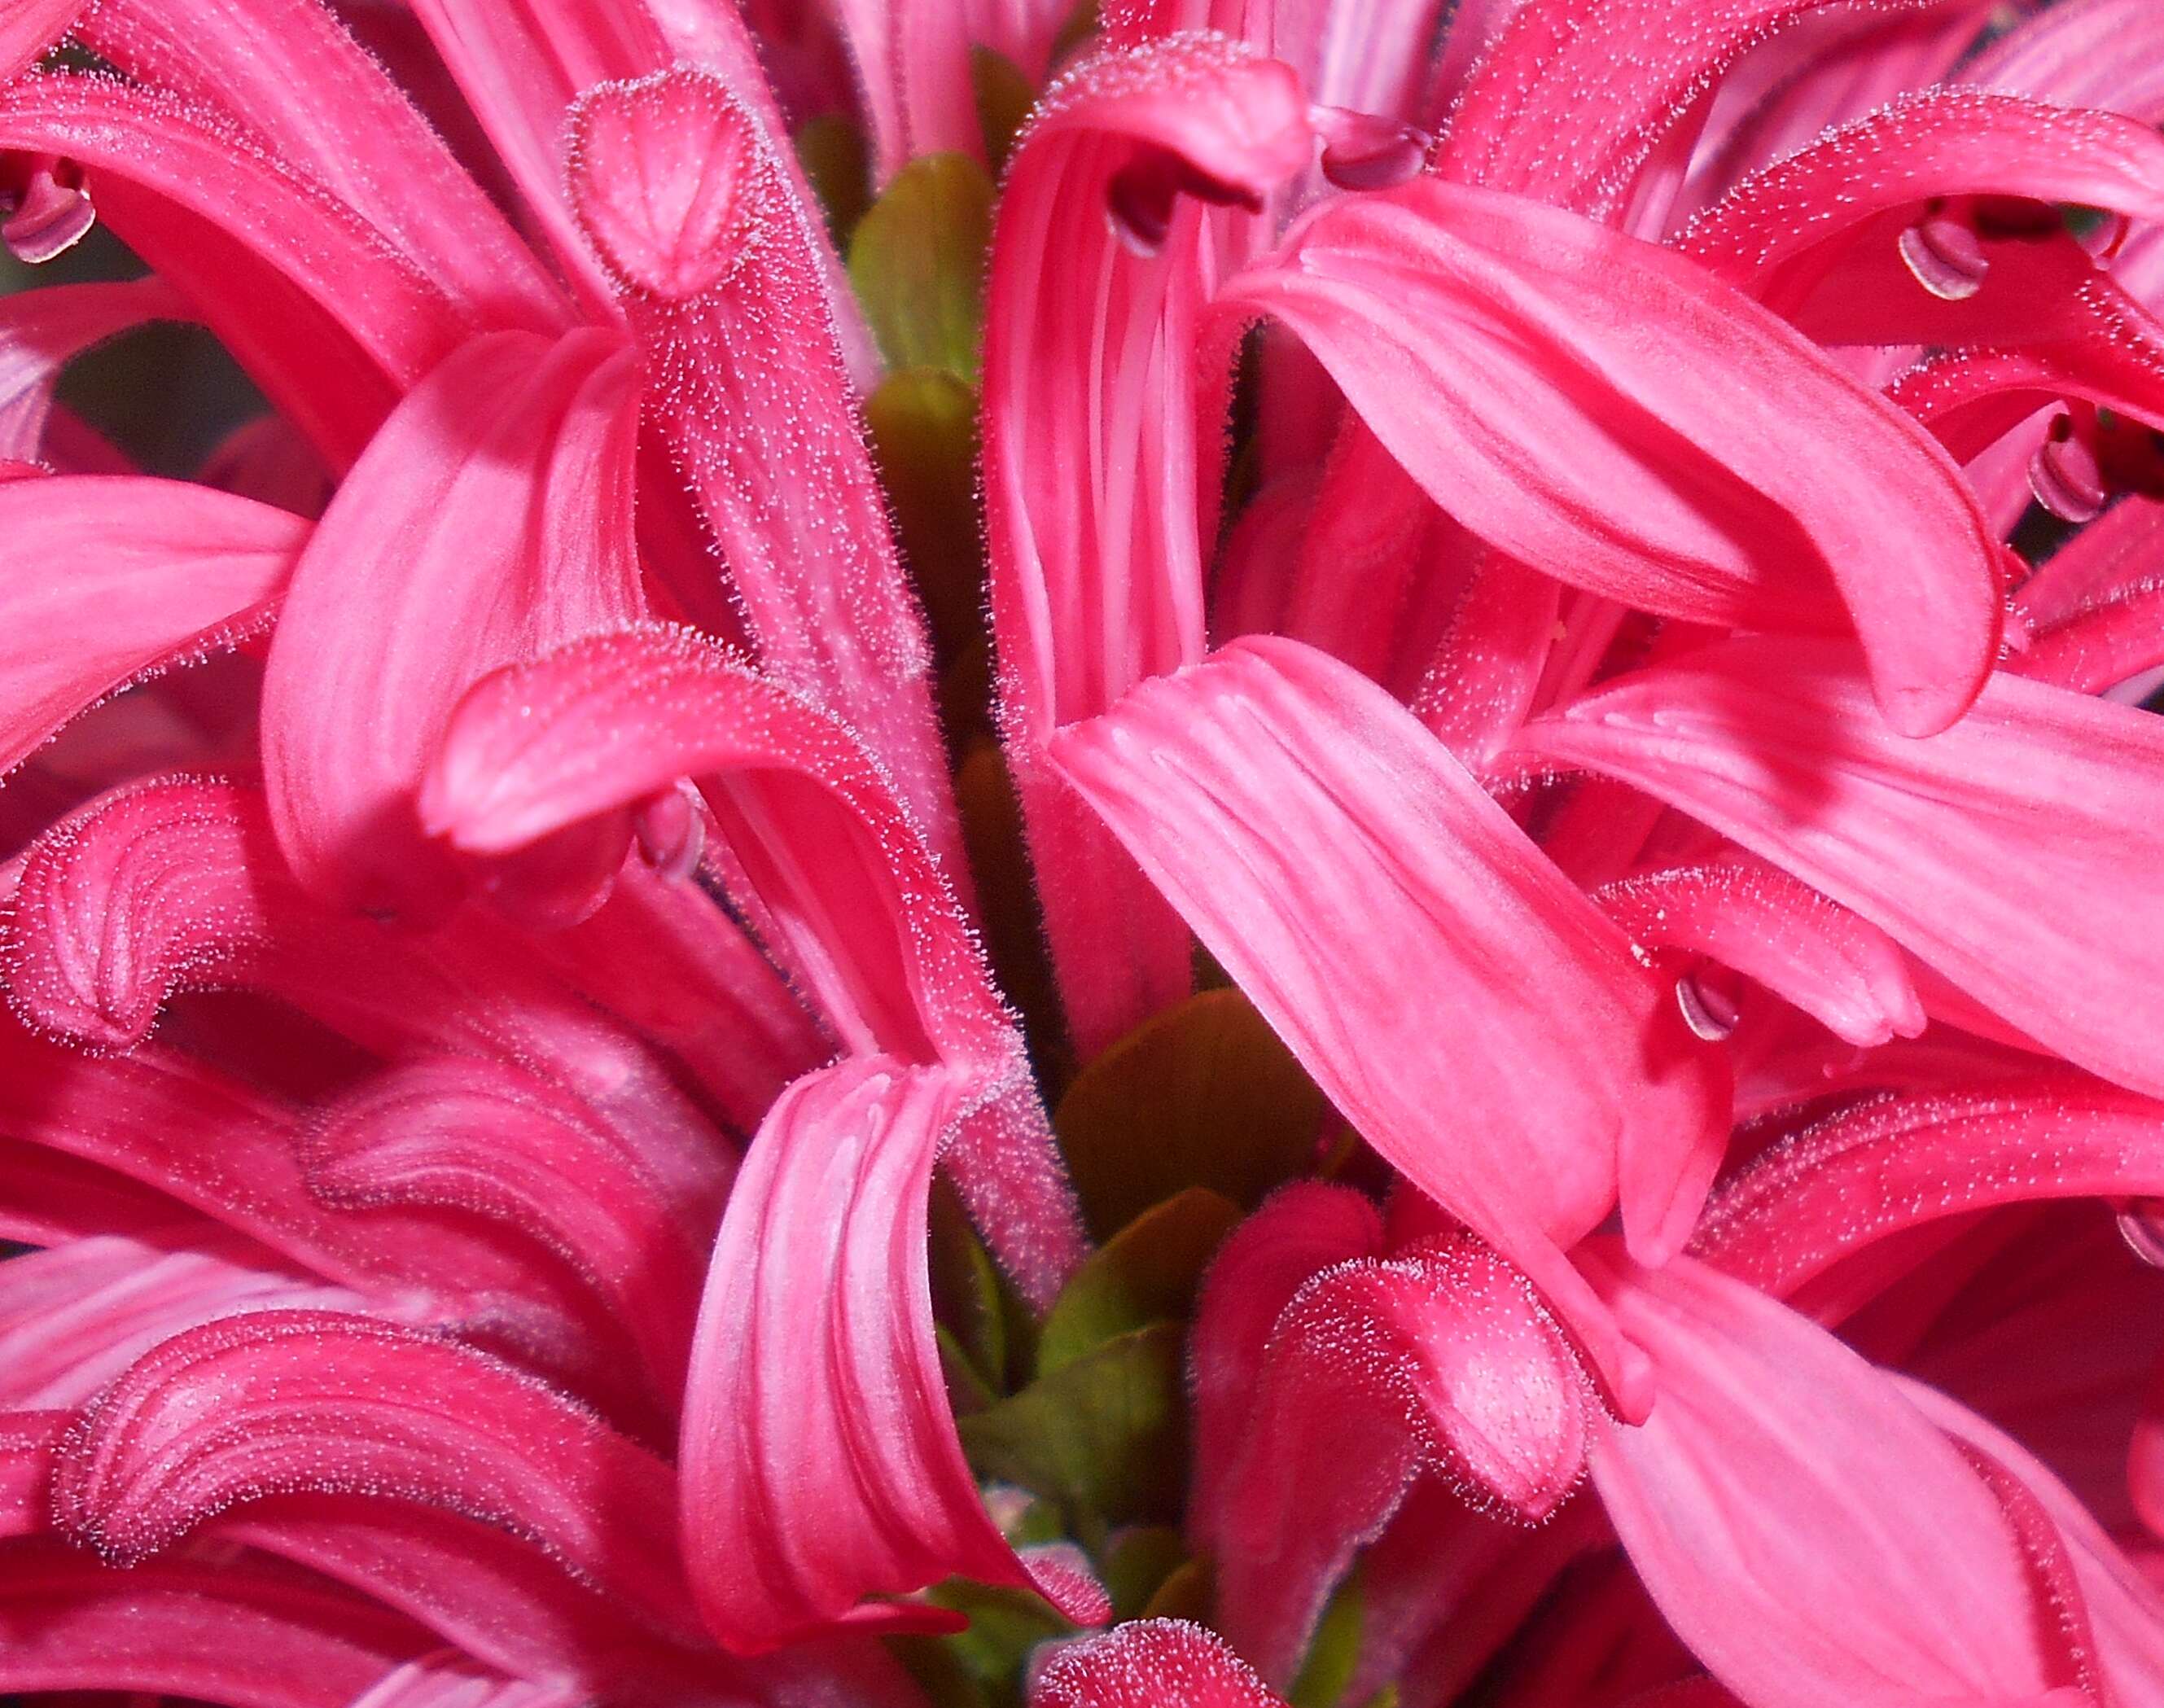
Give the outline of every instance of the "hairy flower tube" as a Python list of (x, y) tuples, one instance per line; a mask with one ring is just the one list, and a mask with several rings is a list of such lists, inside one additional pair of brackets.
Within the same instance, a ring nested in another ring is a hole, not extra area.
[[(0, 0), (0, 240), (33, 269), (92, 239), (146, 268), (0, 297), (0, 1684), (8, 1700), (333, 1708), (2164, 1708), (2164, 725), (2145, 707), (2164, 661), (2164, 8), (2145, 0)], [(260, 394), (262, 413), (159, 474), (103, 428), (70, 365), (156, 322), (202, 328)]]

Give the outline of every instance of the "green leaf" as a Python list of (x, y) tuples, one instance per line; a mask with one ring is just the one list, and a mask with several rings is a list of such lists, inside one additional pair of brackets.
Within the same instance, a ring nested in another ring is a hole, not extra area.
[(976, 498), (976, 394), (963, 379), (943, 368), (915, 367), (890, 375), (866, 400), (866, 418), (882, 480), (892, 505), (900, 544), (930, 618), (938, 664), (943, 669), (983, 634), (984, 566)]
[(1121, 1335), (1157, 1322), (1188, 1317), (1204, 1271), (1218, 1246), (1242, 1217), (1239, 1206), (1207, 1188), (1192, 1188), (1145, 1211), (1098, 1250), (1072, 1277), (1045, 1318), (1038, 1350), (1038, 1372), (1048, 1375)]
[(1309, 1646), (1306, 1658), (1288, 1696), (1292, 1708), (1335, 1708), (1351, 1683), (1358, 1666), (1364, 1621), (1364, 1599), (1357, 1570), (1340, 1588), (1327, 1604)]
[(901, 170), (858, 224), (849, 244), (848, 272), (881, 348), (893, 366), (944, 368), (974, 385), (979, 371), (986, 252), (991, 232), (992, 181), (983, 166), (963, 154), (922, 156)]
[(1181, 1327), (1166, 1323), (1123, 1336), (1037, 1381), (1016, 1395), (958, 1422), (964, 1448), (980, 1479), (1010, 1482), (1062, 1505), (1070, 1532), (1095, 1553), (1112, 1526), (1127, 1523), (1172, 1522), (1178, 1517), (1185, 1477), (1186, 1426)]
[(1054, 1123), (1094, 1235), (1103, 1239), (1153, 1204), (1190, 1186), (1208, 1187), (1249, 1208), (1277, 1185), (1308, 1169), (1327, 1105), (1320, 1091), (1241, 992), (1227, 990), (1204, 992), (1143, 1024), (1084, 1068), (1060, 1103)]
[(1169, 1526), (1132, 1527), (1114, 1533), (1108, 1540), (1100, 1567), (1099, 1575), (1112, 1602), (1116, 1619), (1125, 1620), (1139, 1616), (1168, 1580), (1189, 1562), (1185, 1542), (1179, 1531)]

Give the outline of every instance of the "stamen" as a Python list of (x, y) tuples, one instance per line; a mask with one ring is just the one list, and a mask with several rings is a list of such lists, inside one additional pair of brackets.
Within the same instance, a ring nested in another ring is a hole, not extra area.
[(96, 214), (79, 166), (54, 155), (17, 155), (8, 161), (0, 203), (8, 209), (0, 223), (0, 239), (18, 260), (36, 265), (51, 260), (78, 243), (95, 224)]
[(1351, 192), (1393, 187), (1416, 177), (1424, 167), (1434, 139), (1421, 129), (1385, 118), (1345, 108), (1318, 106), (1310, 108), (1310, 118), (1324, 143), (1320, 165), (1326, 178), (1336, 187)]
[(1898, 240), (1899, 251), (1904, 265), (1925, 289), (1942, 300), (1957, 302), (1972, 297), (1981, 289), (1988, 271), (1989, 260), (1976, 229), (1962, 219), (1944, 214), (1942, 203), (1934, 202), (1927, 209), (1925, 218), (1903, 232)]
[(2077, 524), (2090, 522), (2101, 513), (2109, 496), (2091, 436), (2078, 430), (2072, 415), (2062, 413), (2054, 420), (2045, 440), (2031, 459), (2028, 475), (2030, 488), (2038, 502), (2059, 519)]

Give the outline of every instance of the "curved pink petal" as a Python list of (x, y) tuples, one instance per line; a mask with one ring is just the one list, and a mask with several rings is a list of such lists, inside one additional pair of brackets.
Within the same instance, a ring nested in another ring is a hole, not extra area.
[(408, 1663), (388, 1674), (354, 1701), (350, 1708), (576, 1708), (580, 1698), (570, 1686), (533, 1684), (490, 1677), (469, 1665), (444, 1664), (452, 1658), (447, 1655)]
[(2066, 1485), (2023, 1446), (1967, 1408), (1925, 1384), (1896, 1374), (1890, 1378), (1915, 1407), (1958, 1444), (1989, 1457), (2025, 1490), (2059, 1532), (2086, 1616), (2105, 1689), (2127, 1708), (2153, 1708), (2164, 1700), (2164, 1598)]
[(975, 1086), (948, 1161), (1027, 1293), (1047, 1303), (1083, 1249), (1079, 1218), (1028, 1084), (1016, 1023), (1001, 1003), (965, 917), (888, 775), (854, 737), (822, 711), (715, 647), (680, 632), (645, 629), (575, 643), (534, 665), (496, 675), (476, 687), (453, 718), (423, 800), (429, 828), (470, 854), (502, 854), (695, 777), (847, 1049), (951, 1064)]
[(2015, 26), (1961, 69), (1957, 77), (1964, 83), (2040, 97), (2072, 108), (2104, 108), (2154, 124), (2164, 118), (2164, 16), (2140, 0), (2061, 0)]
[(1212, 1259), (1198, 1300), (1189, 1350), (1194, 1457), (1187, 1520), (1190, 1532), (1205, 1547), (1221, 1548), (1228, 1501), (1234, 1497), (1236, 1459), (1251, 1418), (1255, 1390), (1273, 1331), (1294, 1296), (1321, 1271), (1352, 1260), (1381, 1257), (1385, 1247), (1383, 1220), (1371, 1201), (1352, 1189), (1305, 1180), (1283, 1189), (1231, 1232)]
[[(1825, 8), (1835, 0), (1529, 0), (1504, 23), (1454, 107), (1435, 170), (1453, 180), (1531, 196), (1599, 218), (1626, 206), (1642, 171), (1701, 92), (1750, 48)], [(1888, 14), (1925, 9), (1937, 0), (1884, 0), (1872, 9)]]
[(1379, 1262), (1347, 1262), (1308, 1281), (1279, 1318), (1250, 1400), (1251, 1416), (1233, 1471), (1216, 1578), (1220, 1628), (1268, 1680), (1289, 1684), (1327, 1595), (1359, 1548), (1379, 1536), (1417, 1474), (1439, 1474), (1468, 1501), (1540, 1522), (1571, 1493), (1584, 1472), (1589, 1401), (1584, 1374), (1564, 1337), (1521, 1275), (1474, 1241), (1463, 1236)]
[(265, 625), (310, 532), (303, 518), (200, 486), (133, 476), (71, 476), (0, 481), (0, 772), (13, 768), (81, 712), (129, 683), (237, 639)]
[(2164, 574), (2136, 584), (2079, 610), (2057, 624), (2035, 632), (2027, 648), (2008, 661), (2011, 672), (2087, 695), (2103, 694), (2164, 664)]
[(931, 660), (923, 617), (901, 565), (822, 278), (815, 215), (792, 192), (764, 128), (719, 76), (680, 66), (636, 82), (606, 84), (583, 95), (570, 113), (569, 191), (580, 225), (607, 265), (639, 340), (648, 374), (647, 416), (712, 533), (762, 666), (851, 726), (893, 773), (899, 791), (942, 856), (959, 861), (959, 833), (927, 681)]
[(85, 46), (131, 78), (228, 114), (251, 132), (262, 151), (337, 198), (486, 327), (556, 333), (570, 323), (570, 304), (518, 235), (373, 57), (355, 44), (329, 8), (306, 3), (250, 4), (248, 0), (98, 0), (76, 32)]
[(411, 801), (444, 721), (460, 695), (483, 675), (581, 632), (633, 620), (643, 610), (631, 534), (631, 461), (637, 417), (633, 360), (619, 339), (604, 331), (577, 331), (554, 344), (516, 332), (478, 339), (439, 367), (408, 396), (343, 483), (302, 554), (282, 610), (264, 683), (263, 734), (266, 791), (281, 847), (304, 885), (348, 905), (428, 911), (453, 877), (429, 870)]
[(912, 158), (932, 153), (957, 152), (983, 158), (984, 142), (972, 87), (965, 4), (894, 6), (883, 0), (824, 0), (834, 17), (854, 68), (873, 147), (874, 181), (881, 187)]
[(1436, 739), (1381, 689), (1326, 655), (1283, 639), (1248, 639), (1184, 672), (1142, 684), (1104, 716), (1061, 731), (1049, 749), (1063, 775), (1095, 807), (1362, 1134), (1406, 1176), (1530, 1274), (1587, 1344), (1609, 1385), (1629, 1386), (1623, 1353), (1561, 1253), (1605, 1218), (1619, 1197), (1633, 1243), (1652, 1254), (1673, 1251), (1685, 1237), (1725, 1141), (1719, 1061), (1691, 1042), (1669, 993), (1633, 959), (1627, 939), (1552, 867)]
[(1874, 1100), (1806, 1127), (1774, 1143), (1721, 1184), (1712, 1196), (1690, 1248), (1696, 1257), (1779, 1297), (1795, 1294), (1847, 1256), (1928, 1222), (2005, 1204), (2064, 1197), (2126, 1198), (2164, 1195), (2164, 1106), (2080, 1075), (2062, 1071), (1980, 1087)]
[(432, 1206), (499, 1222), (540, 1244), (576, 1272), (643, 1348), (661, 1392), (677, 1390), (688, 1353), (703, 1249), (713, 1222), (711, 1196), (685, 1202), (566, 1092), (519, 1067), (475, 1059), (442, 1058), (391, 1067), (314, 1115), (302, 1146), (305, 1170), (312, 1190), (344, 1206)]
[(1160, 1705), (1177, 1701), (1184, 1708), (1284, 1708), (1280, 1700), (1219, 1637), (1202, 1627), (1184, 1621), (1158, 1619), (1126, 1624), (1106, 1634), (1060, 1647), (1038, 1674), (1029, 1690), (1028, 1708), (1160, 1708)]
[(2077, 533), (2013, 591), (2012, 610), (2031, 630), (2042, 631), (2065, 623), (2093, 606), (2133, 590), (2164, 572), (2164, 503), (2131, 495)]
[(1718, 1680), (1756, 1708), (1845, 1708), (1856, 1703), (2011, 1702), (2040, 1697), (2062, 1683), (2042, 1626), (2049, 1620), (2020, 1540), (1994, 1495), (1964, 1458), (1885, 1377), (1823, 1331), (1762, 1294), (1686, 1258), (1659, 1271), (1619, 1270), (1606, 1289), (1625, 1329), (1653, 1360), (1660, 1398), (1643, 1426), (1600, 1425), (1590, 1454), (1594, 1479), (1631, 1561), (1670, 1624)]
[(223, 1561), (154, 1560), (120, 1574), (76, 1548), (25, 1541), (0, 1550), (0, 1689), (13, 1692), (104, 1690), (168, 1694), (241, 1708), (344, 1708), (389, 1670), (439, 1646), (431, 1634), (402, 1615), (277, 1564), (248, 1557)]
[(1695, 951), (1755, 979), (1852, 1043), (1866, 1047), (1922, 1033), (1926, 1017), (1895, 946), (1884, 933), (1776, 867), (1745, 857), (1641, 874), (1601, 890), (1594, 898), (1637, 943)]
[(1205, 647), (1204, 555), (1215, 533), (1226, 397), (1222, 376), (1204, 376), (1192, 358), (1199, 313), (1219, 267), (1244, 255), (1253, 222), (1203, 204), (1253, 208), (1310, 162), (1314, 145), (1299, 83), (1287, 68), (1216, 39), (1190, 35), (1094, 59), (1061, 84), (1020, 141), (997, 213), (988, 296), (982, 429), (992, 613), (1002, 715), (1070, 1030), (1086, 1058), (1188, 990), (1188, 936), (1093, 817), (1043, 765), (1043, 745), (1058, 726), (1102, 712), (1137, 681), (1199, 660)]
[(438, 1509), (380, 1500), (365, 1494), (292, 1493), (267, 1495), (233, 1508), (211, 1521), (207, 1534), (221, 1544), (237, 1544), (302, 1565), (407, 1616), (481, 1662), (527, 1677), (577, 1681), (593, 1690), (634, 1671), (659, 1681), (694, 1658), (714, 1668), (712, 1648), (656, 1630), (633, 1611), (581, 1584), (529, 1542), (487, 1523)]
[[(1660, 615), (1725, 626), (1857, 631), (1885, 704), (1907, 732), (1943, 728), (1972, 698), (1997, 646), (1997, 541), (1951, 460), (1900, 412), (1843, 374), (1807, 340), (1687, 260), (1538, 203), (1432, 181), (1330, 203), (1300, 225), (1272, 260), (1230, 281), (1217, 297), (1222, 316), (1268, 313), (1290, 325), (1324, 362), (1368, 425), (1437, 502), (1501, 551), (1571, 583)], [(1808, 429), (1820, 449), (1806, 466), (1794, 457), (1794, 433)], [(1695, 382), (1707, 371), (1724, 375), (1719, 388)]]
[(2151, 129), (2120, 117), (1967, 89), (1936, 89), (1916, 93), (1837, 129), (1749, 177), (1696, 218), (1677, 244), (1722, 278), (1784, 314), (1804, 302), (1846, 240), (1883, 215), (1906, 208), (1923, 218), (1924, 204), (1934, 197), (1987, 195), (2093, 206), (2151, 220), (2164, 213), (2164, 141)]
[(269, 1309), (364, 1310), (368, 1301), (345, 1289), (247, 1262), (250, 1242), (228, 1241), (234, 1257), (222, 1254), (215, 1240), (178, 1250), (116, 1236), (87, 1239), (8, 1259), (0, 1273), (0, 1409), (73, 1407), (87, 1401), (139, 1357), (176, 1332), (244, 1311)]
[(634, 1146), (659, 1176), (718, 1200), (728, 1175), (728, 1154), (712, 1127), (636, 1038), (535, 967), (526, 938), (474, 908), (425, 938), (324, 908), (302, 893), (279, 858), (260, 795), (236, 785), (165, 778), (112, 793), (49, 831), (30, 851), (2, 954), (11, 1001), (33, 1025), (99, 1049), (129, 1049), (149, 1035), (168, 998), (180, 990), (239, 986), (270, 993), (378, 1056), (470, 1053), (519, 1061), (554, 1077)]
[(237, 139), (230, 125), (199, 108), (109, 79), (57, 75), (22, 81), (0, 94), (0, 146), (66, 157), (85, 169), (101, 216), (188, 302), (279, 407), (336, 466), (349, 464), (399, 395), (477, 328), (448, 295), (343, 203)]
[(46, 1529), (50, 1509), (50, 1479), (55, 1448), (72, 1414), (65, 1409), (33, 1411), (19, 1411), (0, 1416), (0, 1540), (37, 1534)]
[(11, 81), (66, 34), (90, 0), (0, 0), (0, 81)]
[(2164, 1093), (2164, 735), (2142, 712), (1999, 674), (1992, 677), (1973, 711), (1951, 730), (1921, 741), (1894, 733), (1874, 709), (1855, 652), (1837, 644), (1753, 639), (1725, 641), (1661, 668), (1636, 673), (1521, 732), (1518, 750), (1615, 777), (1705, 822), (1876, 924), (1984, 1006), (2070, 1060), (2143, 1091)]
[(66, 362), (108, 339), (155, 319), (180, 318), (185, 313), (179, 299), (162, 281), (148, 280), (58, 286), (17, 292), (0, 302), (0, 457), (29, 463), (41, 460), (45, 425), (52, 407), (54, 388)]
[(363, 1317), (318, 1311), (272, 1311), (207, 1324), (175, 1336), (141, 1359), (87, 1408), (64, 1447), (53, 1486), (58, 1523), (110, 1561), (127, 1565), (168, 1548), (216, 1514), (270, 1495), (353, 1492), (435, 1507), (491, 1522), (526, 1537), (566, 1567), (672, 1629), (694, 1628), (670, 1532), (659, 1519), (675, 1503), (675, 1479), (668, 1466), (574, 1404), (508, 1365), (471, 1349)]
[(798, 995), (748, 929), (737, 924), (689, 873), (680, 879), (634, 858), (619, 870), (607, 901), (591, 917), (565, 931), (536, 934), (534, 946), (570, 985), (622, 1019), (684, 1064), (735, 1131), (748, 1135), (785, 1084), (827, 1058), (833, 1048)]
[(929, 1190), (936, 1150), (969, 1088), (949, 1071), (873, 1057), (851, 1060), (800, 1080), (774, 1107), (748, 1154), (715, 1248), (689, 1384), (682, 1444), (684, 1548), (694, 1590), (708, 1629), (729, 1650), (755, 1653), (837, 1627), (893, 1631), (952, 1629), (953, 1616), (938, 1608), (892, 1600), (954, 1574), (1042, 1591), (1080, 1623), (1102, 1620), (1108, 1609), (1094, 1585), (1033, 1576), (986, 1515), (953, 1427), (934, 1342), (927, 1251)]

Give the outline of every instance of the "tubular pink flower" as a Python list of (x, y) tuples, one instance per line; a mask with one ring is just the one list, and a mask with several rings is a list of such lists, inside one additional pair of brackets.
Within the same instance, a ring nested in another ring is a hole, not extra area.
[(1470, 1701), (1596, 1708), (2164, 1708), (2164, 1133), (2156, 687), (2164, 605), (2164, 36), (2129, 0), (1114, 0), (1077, 16), (1053, 0), (0, 0), (0, 243), (66, 281), (0, 297), (0, 1695), (294, 1708), (1447, 1708)]

